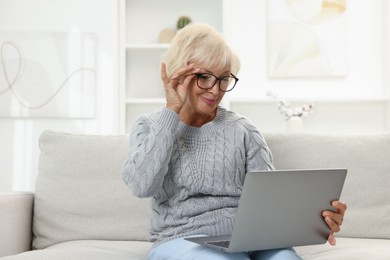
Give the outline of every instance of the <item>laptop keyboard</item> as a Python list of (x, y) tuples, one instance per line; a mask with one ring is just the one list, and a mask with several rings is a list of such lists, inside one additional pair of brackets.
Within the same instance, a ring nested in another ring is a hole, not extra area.
[(230, 243), (230, 241), (226, 240), (222, 240), (224, 241), (212, 241), (206, 242), (207, 244), (214, 245), (220, 247), (228, 248)]

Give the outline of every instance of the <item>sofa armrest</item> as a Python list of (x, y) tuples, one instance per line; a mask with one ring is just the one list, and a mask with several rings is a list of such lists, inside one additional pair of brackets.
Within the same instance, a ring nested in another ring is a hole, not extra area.
[(34, 194), (30, 192), (0, 192), (0, 257), (10, 255), (16, 254), (31, 250), (32, 232), (33, 202), (34, 198)]

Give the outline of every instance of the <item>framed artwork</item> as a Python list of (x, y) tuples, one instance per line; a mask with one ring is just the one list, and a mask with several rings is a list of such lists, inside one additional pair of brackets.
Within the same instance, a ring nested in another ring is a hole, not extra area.
[(98, 39), (96, 34), (90, 33), (46, 32), (0, 32), (0, 117), (6, 117), (27, 118), (31, 117), (68, 118), (95, 118), (95, 113), (97, 46)]
[(268, 77), (273, 78), (314, 77), (342, 77), (346, 75), (347, 69), (347, 37), (346, 33), (347, 19), (346, 15), (347, 9), (346, 0), (268, 0), (267, 5), (267, 55)]

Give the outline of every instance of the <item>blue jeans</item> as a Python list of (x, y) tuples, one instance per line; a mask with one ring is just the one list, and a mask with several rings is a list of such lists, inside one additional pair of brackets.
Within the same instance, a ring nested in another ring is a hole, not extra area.
[(219, 260), (248, 260), (252, 259), (257, 260), (261, 260), (265, 259), (270, 260), (297, 260), (302, 258), (292, 248), (278, 249), (258, 251), (238, 253), (230, 253), (224, 252), (210, 248), (188, 241), (183, 238), (178, 238), (171, 241), (166, 242), (152, 249), (148, 255), (148, 260)]

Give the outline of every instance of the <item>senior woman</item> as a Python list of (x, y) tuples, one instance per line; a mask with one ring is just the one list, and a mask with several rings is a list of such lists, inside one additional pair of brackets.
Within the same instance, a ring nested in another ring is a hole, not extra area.
[[(263, 137), (249, 120), (219, 106), (226, 92), (233, 90), (238, 81), (237, 75), (240, 65), (239, 60), (228, 45), (221, 34), (208, 25), (198, 24), (190, 24), (180, 31), (173, 40), (161, 67), (161, 74), (166, 96), (166, 106), (157, 112), (139, 117), (135, 123), (130, 134), (129, 154), (122, 171), (123, 179), (135, 195), (141, 197), (152, 197), (152, 215), (150, 231), (151, 240), (154, 244), (148, 256), (149, 260), (177, 259), (301, 259), (292, 248), (236, 253), (227, 253), (203, 247), (183, 239), (184, 237), (198, 235), (222, 235), (231, 234), (246, 172), (261, 169), (274, 170), (271, 153)], [(325, 211), (323, 215), (330, 228), (329, 243), (335, 245), (333, 233), (339, 231), (346, 207), (344, 203), (336, 201), (332, 204), (336, 211)]]

